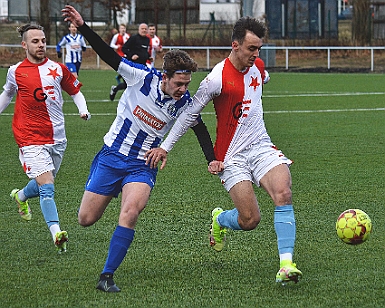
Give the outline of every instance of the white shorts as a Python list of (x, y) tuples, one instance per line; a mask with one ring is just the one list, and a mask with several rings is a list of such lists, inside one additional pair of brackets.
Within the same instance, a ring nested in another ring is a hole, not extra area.
[(48, 171), (52, 171), (53, 175), (56, 175), (60, 167), (63, 158), (67, 143), (63, 142), (58, 144), (34, 145), (19, 148), (19, 158), (23, 168), (27, 176), (31, 179), (33, 179)]
[(236, 184), (245, 180), (251, 181), (259, 187), (261, 178), (270, 170), (275, 167), (282, 164), (287, 164), (289, 167), (293, 162), (289, 159), (270, 142), (262, 141), (260, 143), (252, 145), (234, 156), (229, 160), (224, 162), (224, 171), (218, 174), (226, 190), (228, 191)]

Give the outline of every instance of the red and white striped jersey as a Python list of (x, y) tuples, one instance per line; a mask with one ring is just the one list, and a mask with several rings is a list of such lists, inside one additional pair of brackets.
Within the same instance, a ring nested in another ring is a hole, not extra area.
[(33, 64), (27, 59), (10, 67), (8, 71), (6, 83), (3, 89), (13, 96), (17, 93), (12, 126), (15, 139), (19, 147), (31, 145), (53, 144), (66, 141), (65, 127), (63, 111), (63, 102), (62, 89), (70, 95), (74, 95), (78, 93), (82, 85), (70, 72), (63, 64), (55, 62), (46, 58), (45, 62), (38, 64)]
[(208, 75), (201, 83), (198, 90), (193, 98), (193, 104), (186, 109), (178, 118), (168, 136), (160, 146), (169, 153), (175, 143), (186, 131), (195, 118), (210, 101), (213, 101), (217, 118), (216, 139), (214, 148), (216, 159), (222, 161), (226, 161), (239, 152), (253, 144), (257, 143), (262, 139), (270, 141), (270, 138), (267, 133), (263, 119), (262, 94), (262, 88), (263, 82), (262, 75), (264, 72), (263, 68), (256, 64), (242, 72), (238, 71), (233, 65), (227, 57), (226, 59), (216, 65)]

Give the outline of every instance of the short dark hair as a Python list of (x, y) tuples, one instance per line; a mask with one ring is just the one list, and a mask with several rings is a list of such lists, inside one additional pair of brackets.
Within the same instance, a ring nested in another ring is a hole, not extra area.
[(246, 35), (246, 31), (251, 31), (261, 39), (265, 36), (266, 30), (264, 23), (254, 18), (247, 16), (239, 19), (235, 24), (233, 28), (232, 37), (232, 41), (237, 41), (241, 44), (242, 44)]
[(198, 67), (197, 63), (191, 58), (187, 52), (177, 49), (168, 51), (163, 58), (163, 69), (165, 74), (171, 79), (175, 73), (189, 73), (196, 72)]
[(27, 24), (17, 28), (17, 30), (19, 34), (19, 36), (23, 38), (24, 40), (24, 37), (23, 37), (26, 32), (30, 30), (40, 30), (44, 31), (44, 28), (41, 26), (37, 24)]

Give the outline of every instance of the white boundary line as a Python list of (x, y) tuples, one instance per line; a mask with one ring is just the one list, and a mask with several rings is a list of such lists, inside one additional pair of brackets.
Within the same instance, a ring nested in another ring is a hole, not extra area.
[[(271, 94), (263, 95), (264, 98), (274, 98), (297, 97), (307, 97), (342, 96), (375, 95), (385, 95), (385, 92), (346, 92), (338, 93), (322, 92), (317, 93), (311, 93), (289, 94)], [(378, 111), (385, 111), (385, 108), (351, 108), (349, 109), (328, 109), (324, 110), (320, 109), (316, 110), (286, 110), (268, 111), (264, 111), (264, 114), (277, 114), (300, 113), (321, 113), (344, 112), (355, 112)], [(91, 116), (115, 116), (117, 113), (96, 113)], [(87, 102), (110, 102), (110, 100), (87, 100)], [(203, 112), (200, 114), (207, 115), (214, 115), (216, 112)], [(0, 116), (13, 116), (13, 113), (2, 113)], [(78, 116), (78, 114), (70, 113), (64, 115), (68, 116)], [(65, 100), (65, 103), (72, 102), (71, 100)], [(10, 103), (14, 105), (14, 102)]]

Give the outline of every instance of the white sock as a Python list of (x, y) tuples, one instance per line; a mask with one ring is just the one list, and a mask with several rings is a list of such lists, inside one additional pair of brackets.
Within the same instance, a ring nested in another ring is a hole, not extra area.
[(23, 202), (27, 200), (27, 198), (24, 193), (24, 190), (22, 189), (17, 192), (17, 193), (19, 200)]
[(288, 260), (292, 262), (292, 254), (290, 253), (282, 253), (284, 254), (280, 254), (280, 262)]
[(55, 241), (55, 239), (56, 233), (61, 231), (60, 226), (58, 224), (54, 224), (50, 226), (49, 229), (51, 233), (54, 243)]

